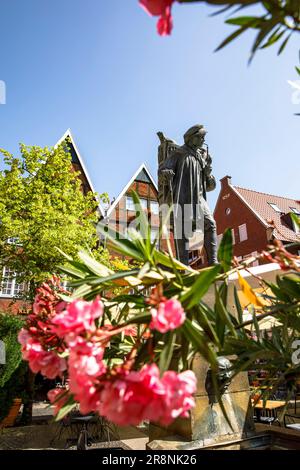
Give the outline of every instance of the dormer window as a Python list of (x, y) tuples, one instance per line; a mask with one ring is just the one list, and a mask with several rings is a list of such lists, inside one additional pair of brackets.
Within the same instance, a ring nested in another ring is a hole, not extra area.
[(294, 207), (290, 207), (291, 211), (297, 215), (300, 216), (300, 210)]
[(272, 208), (274, 210), (279, 213), (280, 213), (284, 212), (274, 203), (272, 203), (268, 202), (268, 203)]

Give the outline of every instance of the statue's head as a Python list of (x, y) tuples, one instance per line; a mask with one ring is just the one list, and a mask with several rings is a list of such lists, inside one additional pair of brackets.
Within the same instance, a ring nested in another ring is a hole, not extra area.
[[(217, 383), (220, 395), (223, 395), (227, 390), (232, 380), (233, 373), (232, 370), (232, 365), (229, 359), (223, 356), (219, 356), (217, 359), (218, 366), (217, 377)], [(217, 401), (216, 397), (213, 383), (212, 378), (212, 372), (210, 368), (207, 373), (206, 382), (206, 391), (210, 395), (210, 399), (213, 403)]]
[(187, 145), (195, 147), (202, 147), (203, 143), (204, 143), (206, 134), (207, 132), (203, 125), (198, 124), (190, 128), (184, 135), (184, 141)]
[(226, 390), (231, 382), (232, 376), (233, 374), (231, 369), (232, 365), (230, 361), (230, 360), (223, 356), (219, 356), (221, 357), (218, 357), (218, 378), (219, 382), (223, 385), (224, 389)]

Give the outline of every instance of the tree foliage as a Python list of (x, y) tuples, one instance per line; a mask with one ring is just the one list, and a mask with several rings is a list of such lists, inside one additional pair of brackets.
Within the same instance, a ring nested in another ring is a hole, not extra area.
[(62, 260), (63, 256), (57, 249), (57, 246), (67, 254), (74, 255), (81, 246), (90, 248), (96, 245), (97, 239), (95, 224), (98, 218), (97, 209), (98, 204), (93, 193), (89, 193), (85, 196), (81, 190), (81, 183), (77, 173), (73, 169), (70, 155), (64, 143), (56, 148), (42, 148), (35, 146), (30, 147), (20, 144), (20, 157), (15, 156), (4, 150), (0, 150), (6, 167), (0, 173), (0, 265), (9, 267), (17, 274), (19, 281), (25, 282), (33, 287), (47, 278), (55, 271), (57, 266)]
[(26, 363), (22, 361), (21, 349), (17, 339), (20, 330), (24, 323), (24, 321), (19, 317), (8, 314), (4, 314), (0, 313), (0, 339), (5, 343), (6, 359), (6, 364), (0, 366), (0, 421), (7, 415), (14, 398), (24, 398), (25, 389), (24, 391), (25, 378), (28, 367)]

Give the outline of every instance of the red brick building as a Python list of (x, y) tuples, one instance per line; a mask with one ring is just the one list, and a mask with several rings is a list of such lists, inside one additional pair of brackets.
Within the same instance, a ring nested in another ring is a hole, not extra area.
[[(221, 179), (221, 188), (214, 212), (214, 216), (217, 224), (217, 232), (219, 240), (227, 227), (232, 229), (234, 248), (234, 255), (241, 259), (245, 259), (250, 256), (255, 255), (266, 248), (267, 244), (274, 239), (280, 240), (285, 244), (300, 242), (300, 235), (290, 216), (290, 212), (300, 215), (300, 202), (297, 200), (268, 194), (232, 185), (230, 176), (226, 176)], [(292, 249), (295, 253), (300, 249), (300, 247)]]

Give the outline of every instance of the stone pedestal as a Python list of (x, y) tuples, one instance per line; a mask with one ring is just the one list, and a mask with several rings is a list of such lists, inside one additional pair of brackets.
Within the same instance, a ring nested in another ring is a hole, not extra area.
[(222, 396), (223, 404), (231, 424), (231, 427), (228, 423), (219, 404), (207, 388), (207, 373), (209, 368), (207, 363), (198, 355), (194, 359), (192, 368), (196, 375), (198, 383), (195, 398), (196, 405), (188, 419), (178, 419), (171, 425), (167, 427), (163, 427), (153, 424), (150, 425), (149, 439), (148, 449), (170, 448), (179, 449), (198, 449), (210, 447), (223, 442), (225, 443), (243, 440), (254, 435), (255, 431), (253, 419), (253, 412), (250, 399), (250, 391), (247, 373), (240, 373), (233, 379), (229, 387)]

